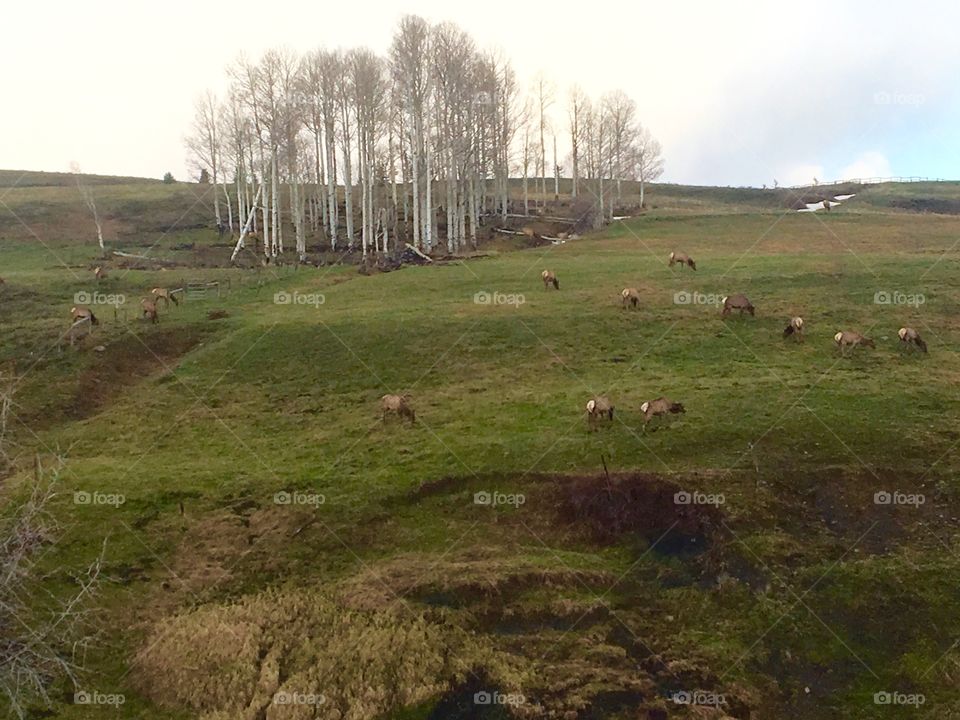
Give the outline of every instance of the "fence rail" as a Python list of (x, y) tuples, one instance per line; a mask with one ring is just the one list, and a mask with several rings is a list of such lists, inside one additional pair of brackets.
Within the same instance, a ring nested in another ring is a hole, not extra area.
[(892, 182), (959, 182), (954, 180), (950, 180), (943, 178), (938, 178), (915, 176), (894, 176), (890, 177), (881, 177), (857, 178), (825, 182), (819, 182), (815, 184), (804, 184), (789, 186), (785, 188), (793, 190), (800, 189), (826, 187), (850, 184), (878, 184)]

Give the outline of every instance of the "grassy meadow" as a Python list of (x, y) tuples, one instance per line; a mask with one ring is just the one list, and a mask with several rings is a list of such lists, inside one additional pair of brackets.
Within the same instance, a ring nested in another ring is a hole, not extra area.
[[(54, 511), (62, 532), (40, 560), (49, 593), (64, 596), (106, 540), (105, 580), (92, 610), (99, 634), (85, 651), (80, 686), (63, 683), (51, 709), (38, 703), (30, 717), (259, 718), (843, 718), (958, 717), (960, 566), (958, 528), (960, 289), (956, 283), (960, 215), (911, 212), (890, 200), (917, 197), (960, 202), (960, 187), (870, 187), (831, 213), (794, 214), (783, 191), (648, 187), (649, 212), (573, 241), (366, 276), (349, 265), (251, 270), (213, 267), (112, 271), (98, 287), (89, 272), (99, 253), (68, 186), (0, 190), (0, 368), (16, 379), (12, 455), (0, 502), (17, 501), (32, 474), (35, 452), (49, 469), (63, 456)], [(195, 185), (98, 185), (117, 247), (177, 259), (179, 244), (214, 244)], [(136, 305), (149, 288), (185, 279), (220, 280), (222, 296), (162, 309), (157, 326), (136, 320)], [(103, 322), (83, 349), (59, 346), (75, 294), (82, 291), (125, 295), (127, 314), (93, 306)], [(418, 421), (381, 420), (378, 402), (385, 393), (409, 393)], [(686, 413), (644, 426), (641, 404), (662, 395), (684, 404)], [(591, 432), (583, 413), (586, 400), (602, 392), (617, 406), (614, 419)], [(752, 299), (757, 316), (720, 318), (718, 298), (740, 291)], [(842, 357), (831, 338), (844, 329), (860, 330), (877, 344)], [(74, 703), (76, 690), (124, 695), (121, 708)], [(929, 355), (902, 348), (896, 330), (915, 327), (929, 344)], [(807, 322), (802, 344), (780, 334), (794, 314)], [(698, 270), (666, 266), (672, 249), (693, 255)], [(621, 288), (638, 287), (643, 303), (635, 310), (620, 306)], [(923, 696), (923, 706), (885, 702), (876, 693)], [(719, 498), (714, 505), (677, 504), (676, 492)], [(918, 504), (877, 504), (877, 492), (924, 499)], [(561, 290), (544, 289), (539, 272), (555, 270)], [(123, 496), (119, 505), (83, 499)]]

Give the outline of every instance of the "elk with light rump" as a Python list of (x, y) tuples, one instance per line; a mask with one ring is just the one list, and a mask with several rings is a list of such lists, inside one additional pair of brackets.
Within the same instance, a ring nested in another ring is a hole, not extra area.
[(874, 341), (855, 331), (838, 331), (834, 337), (834, 342), (841, 351), (841, 355), (846, 356), (846, 348), (854, 349), (859, 346), (876, 347)]
[(80, 320), (89, 320), (92, 325), (99, 325), (99, 321), (88, 307), (80, 306), (75, 306), (71, 308), (70, 314), (72, 321), (76, 322)]
[(786, 338), (792, 336), (794, 336), (798, 342), (803, 342), (804, 339), (803, 334), (804, 320), (800, 317), (793, 317), (788, 325), (783, 332), (783, 337)]
[(544, 270), (541, 275), (544, 285), (545, 290), (548, 290), (551, 283), (555, 289), (559, 290), (559, 282), (556, 275), (553, 271), (548, 270)]
[(605, 416), (612, 422), (614, 415), (614, 407), (606, 396), (596, 396), (587, 402), (586, 406), (588, 425), (591, 429), (596, 429), (597, 423)]
[(381, 404), (382, 418), (385, 422), (388, 414), (394, 414), (401, 418), (405, 417), (409, 419), (412, 425), (415, 421), (415, 413), (410, 404), (410, 395), (402, 395), (388, 394), (381, 397)]
[(623, 308), (626, 308), (629, 302), (634, 308), (638, 308), (640, 300), (639, 291), (635, 288), (624, 288), (621, 293)]
[(915, 329), (908, 327), (902, 327), (898, 332), (898, 336), (902, 342), (908, 347), (912, 344), (919, 348), (925, 353), (928, 352), (926, 343)]
[(696, 267), (694, 260), (684, 253), (675, 252), (671, 252), (669, 258), (669, 266), (671, 267), (676, 263), (680, 263), (681, 266), (687, 265), (688, 266), (695, 271)]
[(151, 294), (156, 302), (163, 298), (165, 304), (165, 308), (169, 307), (170, 300), (177, 306), (179, 303), (174, 292), (165, 288), (158, 288), (160, 287), (151, 289)]
[(680, 403), (672, 401), (665, 397), (660, 397), (652, 401), (647, 401), (642, 404), (640, 409), (644, 416), (644, 430), (648, 424), (654, 417), (662, 417), (671, 414), (676, 414), (685, 413), (684, 406)]

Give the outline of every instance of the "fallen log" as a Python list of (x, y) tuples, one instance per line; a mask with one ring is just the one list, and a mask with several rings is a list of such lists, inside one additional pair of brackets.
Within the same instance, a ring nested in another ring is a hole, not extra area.
[(431, 263), (433, 262), (432, 258), (431, 258), (410, 244), (405, 242), (405, 247), (414, 253), (426, 262)]

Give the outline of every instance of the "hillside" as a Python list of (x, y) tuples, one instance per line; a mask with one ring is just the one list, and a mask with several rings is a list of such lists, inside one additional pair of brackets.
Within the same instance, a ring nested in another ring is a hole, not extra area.
[[(868, 186), (830, 213), (795, 214), (791, 191), (651, 185), (646, 213), (561, 245), (486, 247), (479, 258), (363, 275), (352, 265), (227, 268), (199, 186), (143, 182), (96, 187), (112, 246), (180, 262), (168, 270), (111, 265), (108, 278), (96, 285), (89, 268), (101, 261), (80, 204), (69, 187), (17, 187), (3, 199), (20, 219), (0, 209), (0, 369), (18, 378), (3, 501), (20, 498), (32, 478), (34, 455), (66, 457), (54, 510), (63, 534), (41, 559), (49, 593), (64, 596), (107, 538), (106, 582), (94, 607), (102, 634), (88, 650), (79, 689), (124, 695), (122, 716), (160, 718), (708, 718), (917, 718), (916, 707), (877, 704), (876, 693), (923, 694), (923, 717), (947, 720), (960, 706), (954, 675), (960, 594), (957, 358), (960, 342), (956, 244), (960, 220), (953, 212), (918, 212), (927, 203), (960, 203), (960, 184)], [(219, 281), (219, 294), (162, 308), (156, 326), (139, 320), (138, 302), (151, 287)], [(76, 349), (61, 342), (77, 293), (123, 296), (123, 304), (95, 306), (102, 324)], [(51, 712), (67, 720), (102, 717), (107, 708), (72, 703), (75, 687), (63, 682)], [(586, 400), (602, 392), (617, 406), (614, 418), (592, 431), (583, 415)], [(757, 307), (756, 316), (720, 318), (718, 297), (744, 292)], [(683, 403), (686, 412), (646, 423), (640, 405), (661, 395)], [(381, 417), (380, 396), (408, 393), (417, 421)], [(839, 355), (832, 338), (839, 329), (859, 329), (877, 344)], [(902, 348), (896, 332), (904, 324), (920, 330), (930, 355)], [(783, 327), (794, 314), (806, 319), (805, 342), (783, 339)], [(924, 497), (921, 505), (878, 504), (877, 493)], [(674, 249), (696, 257), (697, 271), (665, 263)], [(640, 308), (625, 310), (618, 295), (625, 286), (640, 290)], [(123, 503), (77, 502), (77, 494), (123, 497)], [(545, 289), (539, 273), (555, 270), (561, 290)], [(876, 302), (878, 292), (915, 301)]]

